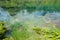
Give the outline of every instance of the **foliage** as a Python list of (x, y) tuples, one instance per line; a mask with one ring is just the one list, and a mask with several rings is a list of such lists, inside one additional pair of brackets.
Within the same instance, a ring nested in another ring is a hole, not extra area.
[(0, 40), (4, 39), (5, 37), (4, 33), (5, 33), (6, 30), (4, 30), (4, 22), (0, 22)]
[(4, 25), (3, 24), (5, 23), (1, 22), (0, 23), (0, 34), (3, 33), (4, 33), (3, 27)]
[(18, 11), (22, 9), (26, 9), (31, 11), (32, 9), (32, 11), (36, 9), (37, 10), (41, 10), (54, 11), (60, 11), (59, 7), (60, 9), (60, 5), (58, 4), (60, 4), (60, 0), (0, 0), (0, 7), (2, 7), (8, 10), (10, 11), (8, 12), (14, 12)]

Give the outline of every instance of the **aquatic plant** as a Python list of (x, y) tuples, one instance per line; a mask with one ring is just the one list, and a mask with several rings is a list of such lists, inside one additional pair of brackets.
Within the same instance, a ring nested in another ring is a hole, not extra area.
[[(34, 12), (32, 12), (32, 14), (29, 14), (29, 12), (27, 12), (27, 10), (23, 10), (17, 13), (18, 14), (10, 18), (10, 15), (8, 15), (7, 17), (9, 16), (9, 18), (6, 18), (6, 19), (11, 19), (6, 21), (5, 19), (4, 22), (6, 22), (4, 27), (7, 27), (3, 29), (3, 25), (2, 25), (3, 23), (0, 24), (0, 33), (5, 34), (3, 35), (5, 38), (2, 37), (1, 38), (3, 38), (3, 40), (60, 40), (60, 32), (59, 29), (57, 28), (57, 26), (55, 26), (55, 24), (52, 24), (52, 21), (55, 21), (55, 20), (60, 18), (60, 16), (58, 15), (59, 13), (58, 13), (57, 12), (55, 13), (54, 11), (53, 13), (49, 13), (48, 11), (46, 15), (44, 14), (45, 16), (42, 16), (43, 13), (43, 10), (42, 10), (42, 12), (39, 12), (39, 11), (34, 11)], [(43, 7), (43, 9), (47, 11), (46, 8), (47, 8), (47, 6)], [(3, 12), (3, 15), (5, 11), (2, 11), (0, 10), (1, 14), (2, 14), (2, 12)], [(27, 4), (28, 7), (30, 4), (29, 5)], [(6, 31), (6, 29), (9, 29)], [(5, 31), (7, 32), (5, 33)], [(0, 40), (2, 40), (2, 39), (0, 39)], [(34, 6), (34, 5), (31, 5)], [(40, 13), (42, 13), (40, 14)], [(56, 14), (54, 15), (54, 14)], [(49, 16), (47, 17), (47, 16)], [(28, 8), (29, 8), (29, 7)], [(57, 15), (56, 15), (57, 14)], [(1, 16), (1, 15), (0, 15)], [(3, 17), (3, 16), (2, 16)], [(3, 19), (2, 19), (3, 20)]]
[(6, 38), (8, 39), (10, 36), (11, 29), (10, 31), (9, 29), (5, 27), (5, 22), (0, 22), (0, 40), (2, 40)]
[[(44, 16), (39, 16), (32, 14), (27, 14), (29, 15), (19, 14), (21, 13), (18, 14), (13, 18), (10, 20), (10, 27), (12, 31), (11, 34), (12, 39), (15, 40), (50, 40), (48, 39), (53, 40), (57, 40), (57, 37), (58, 37), (59, 40), (59, 38), (60, 32), (58, 28), (56, 28), (54, 24), (51, 24), (47, 19), (46, 20)], [(57, 35), (59, 36), (55, 36)], [(11, 20), (12, 20), (12, 21), (11, 22)], [(55, 33), (56, 33), (57, 34), (55, 34)]]
[(49, 29), (45, 28), (46, 29), (42, 28), (34, 28), (35, 32), (39, 35), (40, 35), (40, 37), (41, 39), (39, 40), (60, 40), (60, 33), (59, 29), (56, 29), (52, 30), (48, 28)]
[(5, 37), (6, 29), (4, 27), (4, 22), (0, 22), (0, 40), (3, 40), (6, 36)]
[(11, 15), (14, 15), (15, 13), (16, 12), (23, 9), (27, 9), (29, 11), (39, 10), (50, 11), (60, 11), (59, 7), (60, 9), (60, 0), (16, 0), (18, 1), (14, 0), (0, 0), (0, 7), (1, 7), (9, 11)]
[[(28, 21), (21, 23), (15, 23), (12, 25), (10, 26), (15, 27), (12, 29), (14, 29), (12, 33), (11, 34), (11, 35), (13, 39), (14, 40), (18, 40), (16, 39), (21, 40), (59, 40), (60, 34), (60, 32), (58, 28), (54, 27), (54, 25), (50, 25), (49, 23), (49, 27), (47, 26), (48, 24), (43, 27), (41, 26), (37, 26), (33, 24), (35, 23), (30, 24), (32, 23), (29, 23), (29, 21), (27, 22)], [(30, 22), (31, 22), (31, 21), (30, 20)], [(18, 25), (19, 25), (19, 26), (18, 27)], [(17, 27), (17, 28), (16, 29), (16, 27)]]

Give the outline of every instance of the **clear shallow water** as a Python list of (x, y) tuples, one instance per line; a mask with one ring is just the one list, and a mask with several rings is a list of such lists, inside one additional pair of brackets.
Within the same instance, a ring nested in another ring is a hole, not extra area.
[[(7, 20), (11, 22), (12, 25), (14, 22), (18, 21), (18, 22), (22, 22), (27, 20), (33, 20), (33, 21), (37, 21), (40, 20), (41, 22), (43, 20), (47, 21), (47, 22), (51, 22), (51, 21), (56, 22), (56, 20), (60, 20), (60, 12), (48, 12), (47, 10), (46, 15), (45, 16), (42, 16), (44, 11), (42, 10), (41, 11), (33, 11), (32, 13), (29, 13), (27, 10), (21, 10), (21, 11), (17, 12), (17, 14), (15, 16), (10, 16), (9, 12), (3, 9), (3, 8), (0, 8), (0, 21), (5, 21)], [(42, 19), (41, 18), (42, 18)], [(41, 19), (41, 20), (40, 19)], [(55, 21), (54, 20), (55, 20)], [(38, 23), (38, 22), (37, 23)], [(57, 23), (58, 23), (58, 22)]]
[[(25, 36), (27, 36), (27, 35), (23, 35), (24, 34), (27, 32), (28, 34), (32, 34), (32, 33), (35, 34), (32, 29), (35, 27), (38, 28), (42, 27), (42, 28), (46, 28), (47, 29), (50, 28), (51, 30), (54, 30), (53, 26), (55, 27), (55, 25), (51, 24), (52, 23), (52, 21), (58, 20), (59, 18), (58, 18), (58, 15), (57, 15), (57, 18), (55, 19), (56, 16), (55, 15), (56, 13), (55, 12), (49, 13), (48, 11), (47, 14), (45, 16), (42, 16), (42, 14), (40, 14), (40, 11), (35, 11), (29, 14), (29, 12), (27, 12), (27, 10), (24, 10), (17, 13), (17, 15), (14, 16), (14, 17), (10, 20), (10, 24), (14, 25), (10, 27), (14, 29), (14, 31), (17, 30), (17, 32), (13, 32), (12, 35), (13, 36), (14, 40), (20, 39), (19, 40), (23, 40), (24, 38), (26, 39)], [(19, 36), (19, 37), (21, 37), (21, 39), (18, 38), (18, 36), (17, 37), (14, 37), (15, 35), (23, 35), (23, 37), (22, 36)], [(14, 33), (16, 33), (14, 36), (13, 35)], [(34, 37), (33, 38), (37, 36), (34, 35)], [(27, 30), (25, 30), (25, 27)], [(30, 38), (32, 35), (30, 35)], [(58, 12), (57, 14), (59, 14)], [(16, 23), (18, 23), (17, 25)], [(19, 25), (21, 25), (20, 27)], [(30, 33), (28, 33), (29, 31)], [(34, 40), (31, 38), (32, 40)], [(24, 33), (24, 32), (26, 32)], [(42, 12), (41, 12), (42, 13)], [(23, 29), (24, 29), (24, 30)], [(22, 30), (22, 31), (21, 31)], [(28, 40), (28, 39), (27, 40)]]
[[(60, 12), (47, 12), (45, 16), (41, 16), (43, 15), (43, 10), (39, 11), (34, 11), (31, 13), (30, 13), (26, 10), (21, 10), (20, 12), (16, 12), (18, 13), (14, 16), (10, 16), (9, 12), (5, 10), (2, 8), (0, 8), (0, 21), (7, 21), (8, 19), (9, 24), (8, 22), (6, 26), (8, 29), (12, 28), (10, 29), (15, 28), (17, 28), (15, 29), (20, 28), (16, 26), (20, 26), (19, 25), (12, 27), (10, 27), (11, 23), (12, 25), (16, 23), (16, 22), (23, 23), (23, 22), (28, 26), (29, 26), (28, 30), (30, 27), (38, 26), (39, 27), (46, 27), (44, 26), (48, 27), (51, 27), (53, 25), (46, 24), (50, 22), (54, 24), (58, 27), (60, 28), (60, 24), (59, 26), (60, 22)], [(6, 36), (9, 37), (11, 32), (12, 31), (10, 31), (6, 33)]]
[(5, 21), (9, 19), (11, 17), (8, 11), (7, 11), (2, 8), (0, 8), (0, 21)]
[[(31, 13), (30, 13), (26, 10), (22, 10), (19, 12), (17, 12), (17, 15), (20, 16), (21, 16), (21, 15), (21, 14), (25, 16), (31, 16), (29, 15), (36, 16), (42, 16), (44, 11), (43, 10), (39, 11), (34, 11)], [(50, 20), (53, 19), (51, 20), (56, 19), (60, 19), (60, 12), (48, 12), (47, 10), (45, 17)], [(4, 8), (0, 8), (0, 21), (3, 20), (9, 19), (11, 17), (8, 11), (3, 9)], [(22, 18), (24, 16), (20, 17)], [(20, 14), (20, 15), (19, 15), (19, 14)]]

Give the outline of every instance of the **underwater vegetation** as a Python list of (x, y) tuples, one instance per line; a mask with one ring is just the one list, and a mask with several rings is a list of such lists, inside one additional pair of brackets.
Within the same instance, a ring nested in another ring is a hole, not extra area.
[[(49, 19), (49, 20), (45, 18), (47, 17), (43, 16), (40, 16), (32, 14), (26, 14), (24, 15), (23, 13), (19, 13), (13, 17), (8, 21), (7, 22), (9, 23), (6, 23), (7, 29), (11, 30), (11, 33), (9, 34), (10, 36), (2, 40), (60, 40), (60, 29), (57, 29), (59, 28), (50, 22), (54, 19)], [(53, 18), (54, 18), (54, 17), (53, 16)], [(56, 20), (56, 19), (55, 18), (55, 20)]]
[[(11, 25), (11, 27), (13, 30), (11, 34), (12, 38), (12, 40), (18, 40), (16, 39), (21, 40), (60, 40), (60, 33), (59, 29), (55, 27), (55, 25), (48, 23), (42, 23), (43, 21), (40, 23), (39, 21), (38, 24), (35, 22), (33, 22), (30, 20), (22, 22), (21, 23), (17, 22)], [(29, 21), (30, 21), (30, 22), (29, 23)]]
[[(60, 20), (60, 13), (59, 12), (47, 12), (47, 14), (45, 16), (42, 16), (43, 13), (43, 10), (42, 11), (33, 11), (32, 13), (28, 12), (27, 10), (22, 10), (20, 12), (17, 12), (17, 14), (15, 16), (10, 16), (9, 12), (2, 9), (0, 9), (0, 14), (2, 14), (0, 15), (0, 40), (60, 40), (60, 29), (59, 28), (60, 26), (58, 25), (59, 24), (59, 20)], [(1, 15), (3, 15), (2, 17)], [(5, 14), (6, 13), (6, 14)], [(41, 13), (41, 14), (40, 13)], [(5, 15), (4, 14), (5, 14)], [(48, 16), (48, 17), (47, 17)], [(56, 24), (55, 24), (56, 23)]]
[(0, 0), (0, 40), (60, 40), (60, 0)]
[(0, 22), (0, 40), (2, 40), (8, 37), (7, 36), (6, 34), (8, 34), (6, 33), (10, 31), (8, 29), (4, 27), (5, 23), (4, 22)]

